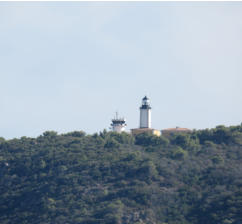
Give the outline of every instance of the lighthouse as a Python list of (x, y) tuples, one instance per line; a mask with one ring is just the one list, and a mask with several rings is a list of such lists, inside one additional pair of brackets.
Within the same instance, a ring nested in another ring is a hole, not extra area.
[(151, 110), (150, 101), (146, 95), (142, 100), (142, 104), (140, 108), (140, 128), (151, 128)]
[(125, 131), (125, 127), (127, 126), (126, 124), (126, 120), (124, 118), (120, 118), (119, 119), (118, 114), (116, 111), (116, 116), (113, 120), (112, 118), (111, 129), (112, 131), (120, 133), (124, 131)]
[(155, 129), (151, 128), (151, 110), (150, 101), (148, 97), (146, 95), (142, 100), (142, 104), (139, 109), (140, 109), (140, 121), (139, 128), (137, 128), (131, 129), (131, 132), (134, 136), (143, 133), (147, 133), (152, 134), (158, 136), (162, 135), (161, 134), (160, 130)]

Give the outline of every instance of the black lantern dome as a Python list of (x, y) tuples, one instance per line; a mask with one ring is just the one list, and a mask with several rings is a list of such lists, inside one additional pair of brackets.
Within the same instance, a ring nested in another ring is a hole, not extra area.
[(142, 99), (142, 104), (140, 108), (141, 109), (151, 109), (150, 102), (149, 98), (146, 96)]

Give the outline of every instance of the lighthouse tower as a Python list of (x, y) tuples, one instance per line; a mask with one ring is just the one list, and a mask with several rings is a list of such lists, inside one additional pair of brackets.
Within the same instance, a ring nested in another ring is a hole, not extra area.
[(113, 120), (112, 118), (111, 129), (112, 131), (120, 133), (124, 131), (125, 131), (125, 127), (127, 126), (126, 124), (126, 120), (124, 118), (120, 118), (119, 119), (118, 114), (116, 111), (116, 116)]
[(151, 110), (150, 101), (147, 97), (146, 95), (142, 100), (142, 104), (140, 108), (140, 128), (151, 128)]
[(137, 128), (131, 129), (131, 134), (135, 136), (138, 135), (142, 133), (149, 133), (158, 136), (162, 135), (161, 134), (160, 130), (155, 129), (151, 128), (151, 108), (149, 99), (148, 99), (146, 95), (142, 100), (142, 104), (140, 108), (140, 123), (139, 128)]

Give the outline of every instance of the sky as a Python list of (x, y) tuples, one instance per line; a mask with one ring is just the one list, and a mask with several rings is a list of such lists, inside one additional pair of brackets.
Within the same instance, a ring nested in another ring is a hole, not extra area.
[(6, 139), (19, 138), (23, 136), (36, 137), (48, 130), (64, 133), (82, 130), (89, 134), (108, 129), (116, 111), (127, 120), (127, 130), (139, 127), (139, 109), (142, 98), (146, 95), (150, 98), (152, 109), (152, 127), (160, 130), (177, 126), (193, 129), (213, 128), (219, 125), (240, 125), (242, 120), (242, 2), (0, 2), (0, 135)]

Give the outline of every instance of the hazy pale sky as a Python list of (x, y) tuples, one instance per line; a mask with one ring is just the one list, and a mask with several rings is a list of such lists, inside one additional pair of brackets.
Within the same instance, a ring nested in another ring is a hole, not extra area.
[(26, 136), (37, 136), (48, 130), (54, 130), (60, 133), (81, 130), (91, 134), (108, 128), (116, 110), (127, 119), (127, 129), (139, 127), (139, 107), (145, 94), (151, 99), (152, 113), (152, 127), (161, 129), (178, 126), (194, 129), (211, 128), (221, 124), (226, 125), (239, 125), (242, 119), (242, 2), (0, 2), (0, 98), (1, 102), (0, 117), (0, 136), (7, 138)]

